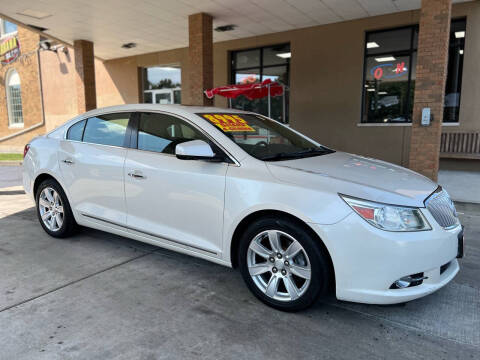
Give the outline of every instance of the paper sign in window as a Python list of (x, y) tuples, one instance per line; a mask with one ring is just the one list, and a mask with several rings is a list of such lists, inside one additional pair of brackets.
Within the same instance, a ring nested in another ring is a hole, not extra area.
[(219, 127), (222, 131), (227, 132), (253, 132), (255, 131), (252, 127), (248, 125), (247, 121), (240, 116), (235, 114), (202, 114), (203, 117), (215, 125)]

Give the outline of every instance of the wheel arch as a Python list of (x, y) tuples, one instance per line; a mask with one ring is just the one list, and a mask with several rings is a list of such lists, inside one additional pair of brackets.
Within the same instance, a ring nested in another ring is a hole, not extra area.
[(48, 179), (51, 179), (57, 182), (62, 188), (65, 192), (65, 188), (64, 188), (59, 180), (49, 173), (44, 172), (37, 175), (34, 181), (33, 188), (33, 197), (36, 198), (36, 196), (38, 188), (42, 182)]
[(302, 227), (315, 239), (316, 239), (326, 256), (330, 267), (330, 273), (332, 277), (331, 284), (335, 285), (335, 270), (330, 252), (318, 234), (303, 220), (293, 215), (283, 211), (275, 210), (259, 210), (249, 214), (240, 221), (233, 234), (230, 249), (230, 258), (233, 269), (238, 267), (238, 254), (241, 235), (244, 229), (252, 223), (262, 217), (270, 216), (281, 217), (293, 222)]

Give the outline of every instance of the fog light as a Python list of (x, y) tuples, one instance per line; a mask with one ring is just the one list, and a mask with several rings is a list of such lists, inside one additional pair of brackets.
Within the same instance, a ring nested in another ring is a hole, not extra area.
[(417, 286), (422, 284), (425, 279), (429, 278), (425, 276), (424, 277), (424, 273), (416, 273), (418, 274), (414, 274), (407, 276), (403, 277), (395, 281), (390, 287), (390, 289), (403, 289), (409, 287)]
[(410, 276), (406, 276), (408, 277), (404, 277), (395, 281), (394, 283), (395, 287), (400, 289), (409, 287), (411, 285), (412, 279)]

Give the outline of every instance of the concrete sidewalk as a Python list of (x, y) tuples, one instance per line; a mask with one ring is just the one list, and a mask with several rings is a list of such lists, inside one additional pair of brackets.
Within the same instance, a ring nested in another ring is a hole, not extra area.
[(459, 202), (480, 204), (480, 161), (476, 160), (447, 160), (445, 159), (440, 161), (440, 169), (438, 179), (438, 183), (447, 190), (454, 201)]

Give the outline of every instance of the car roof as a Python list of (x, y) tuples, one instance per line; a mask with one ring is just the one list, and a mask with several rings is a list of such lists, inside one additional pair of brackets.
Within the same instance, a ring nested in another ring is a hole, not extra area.
[(127, 104), (123, 105), (119, 105), (100, 108), (92, 110), (80, 115), (81, 117), (90, 116), (112, 112), (127, 111), (164, 111), (180, 115), (200, 113), (245, 113), (245, 111), (234, 109), (206, 106), (196, 106), (172, 104), (165, 105), (155, 104)]

